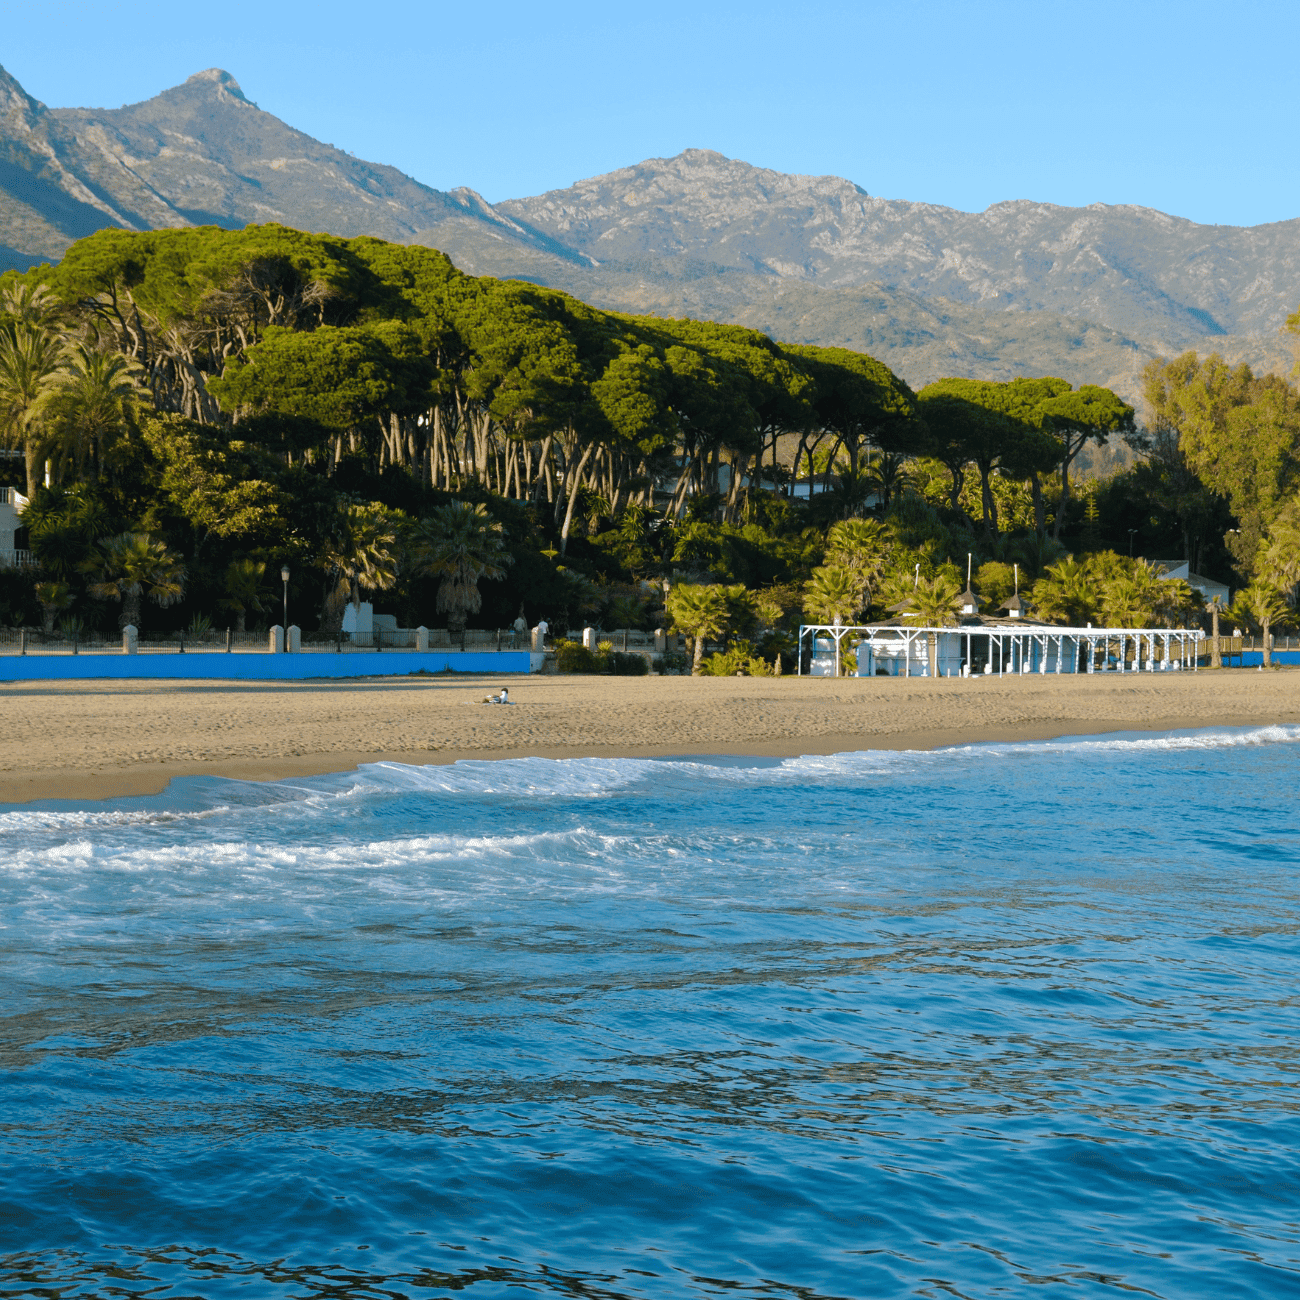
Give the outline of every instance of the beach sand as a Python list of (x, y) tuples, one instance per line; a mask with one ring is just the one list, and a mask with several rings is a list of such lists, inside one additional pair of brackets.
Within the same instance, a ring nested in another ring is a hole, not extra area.
[[(444, 763), (469, 758), (704, 755), (798, 756), (868, 749), (914, 749), (1110, 732), (1300, 723), (1300, 670), (1246, 670), (1190, 673), (943, 679), (500, 677), (401, 678), (292, 683), (118, 682), (0, 683), (4, 736), (0, 757), (0, 803), (60, 798), (81, 800), (160, 792), (173, 777), (203, 774), (262, 781), (348, 770), (363, 762)], [(483, 706), (482, 699), (506, 684), (512, 706)]]

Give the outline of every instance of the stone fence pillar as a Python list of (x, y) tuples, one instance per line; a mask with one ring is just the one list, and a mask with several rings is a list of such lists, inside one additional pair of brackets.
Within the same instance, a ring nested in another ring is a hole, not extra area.
[(296, 625), (291, 625), (288, 629), (288, 651), (291, 653), (301, 653), (301, 633), (300, 628)]
[(122, 653), (133, 655), (138, 652), (138, 631), (134, 625), (128, 624), (122, 629)]
[(659, 628), (654, 631), (654, 652), (661, 655), (667, 651), (667, 635), (665, 629)]
[(531, 629), (531, 648), (533, 652), (540, 653), (544, 651), (544, 636), (539, 626)]
[(416, 648), (417, 652), (427, 652), (429, 648), (429, 631), (426, 626), (421, 625), (416, 630)]
[(269, 636), (269, 650), (273, 653), (283, 653), (284, 649), (284, 628), (280, 625), (275, 625), (270, 629)]
[(595, 629), (591, 627), (584, 627), (582, 634), (582, 644), (584, 648), (595, 653), (597, 646)]

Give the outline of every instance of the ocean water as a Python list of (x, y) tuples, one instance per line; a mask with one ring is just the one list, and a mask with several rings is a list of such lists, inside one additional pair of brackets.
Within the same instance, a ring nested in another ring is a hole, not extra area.
[(1051, 1296), (1266, 1297), (1300, 1295), (1300, 820), (1298, 727), (788, 760), (500, 762), (425, 769), (379, 764), (348, 775), (267, 785), (188, 779), (156, 799), (0, 811), (0, 1297), (702, 1297)]

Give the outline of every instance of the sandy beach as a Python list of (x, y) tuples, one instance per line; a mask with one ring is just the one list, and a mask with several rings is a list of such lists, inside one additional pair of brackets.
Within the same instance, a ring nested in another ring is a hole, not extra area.
[[(537, 677), (401, 679), (262, 684), (197, 682), (0, 683), (6, 738), (0, 758), (0, 803), (54, 798), (87, 799), (160, 792), (173, 777), (202, 774), (263, 781), (346, 770), (364, 762), (444, 763), (473, 758), (729, 754), (779, 756), (871, 749), (905, 749), (1110, 732), (1300, 723), (1300, 670), (1240, 670), (1159, 675), (1133, 674), (971, 680)], [(506, 684), (515, 704), (485, 707), (481, 700)]]

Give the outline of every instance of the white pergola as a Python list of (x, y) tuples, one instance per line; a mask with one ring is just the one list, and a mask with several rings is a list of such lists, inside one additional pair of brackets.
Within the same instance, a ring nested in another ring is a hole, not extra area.
[(889, 648), (891, 659), (901, 659), (904, 676), (910, 676), (913, 662), (923, 671), (928, 664), (928, 639), (931, 633), (943, 639), (955, 637), (965, 646), (962, 662), (969, 671), (974, 639), (988, 638), (987, 670), (1001, 676), (1034, 672), (1045, 674), (1054, 657), (1053, 673), (1076, 672), (1081, 648), (1087, 646), (1085, 672), (1160, 671), (1178, 669), (1197, 670), (1200, 645), (1207, 635), (1199, 629), (1059, 627), (1039, 624), (1022, 626), (975, 624), (942, 627), (892, 623), (876, 625), (802, 625), (799, 630), (797, 673), (802, 674), (806, 639), (811, 653), (817, 654), (817, 641), (829, 639), (833, 644), (836, 677), (840, 676), (845, 637), (850, 637), (852, 646), (866, 640), (877, 650)]

